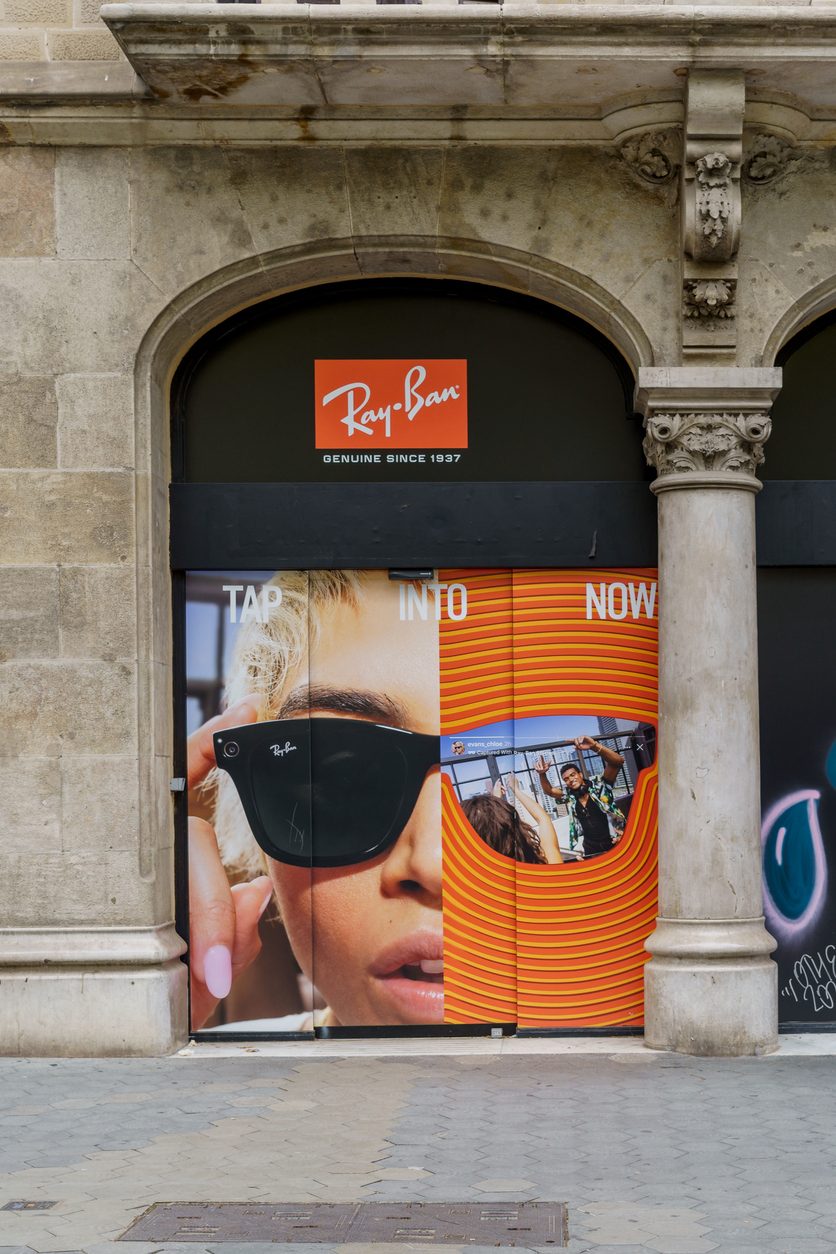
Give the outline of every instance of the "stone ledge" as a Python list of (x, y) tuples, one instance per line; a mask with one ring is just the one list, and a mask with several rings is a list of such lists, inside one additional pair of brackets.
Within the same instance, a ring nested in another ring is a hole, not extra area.
[(135, 100), (147, 97), (150, 93), (131, 65), (115, 61), (22, 61), (18, 62), (0, 62), (0, 100), (7, 102), (30, 102), (41, 99), (55, 102)]
[(760, 91), (775, 87), (823, 106), (836, 99), (831, 66), (836, 58), (836, 10), (808, 6), (565, 4), (528, 2), (379, 6), (355, 2), (344, 4), (105, 4), (100, 13), (133, 66), (158, 99), (180, 104), (293, 105), (303, 110), (332, 105), (539, 105), (600, 102), (629, 92), (681, 88), (683, 71), (698, 64), (757, 71)]
[(709, 367), (684, 366), (680, 367), (640, 367), (635, 394), (635, 405), (642, 414), (655, 409), (681, 406), (696, 410), (721, 408), (748, 409), (769, 408), (779, 393), (782, 383), (782, 369), (775, 367)]
[(153, 927), (82, 927), (0, 928), (0, 967), (144, 966), (162, 965), (185, 954), (187, 946), (177, 934), (173, 922)]
[[(46, 146), (184, 146), (221, 144), (249, 148), (308, 145), (403, 147), (468, 143), (537, 146), (619, 146), (628, 136), (658, 129), (680, 128), (683, 108), (681, 87), (619, 96), (594, 103), (524, 105), (494, 104), (470, 106), (389, 104), (329, 105), (313, 107), (227, 104), (214, 101), (207, 106), (155, 100), (150, 94), (141, 99), (123, 97), (64, 100), (41, 96), (8, 98), (0, 91), (0, 134), (5, 144)], [(796, 146), (799, 153), (834, 147), (836, 106), (821, 110), (775, 89), (753, 91), (747, 102), (745, 125), (752, 131), (775, 135)]]

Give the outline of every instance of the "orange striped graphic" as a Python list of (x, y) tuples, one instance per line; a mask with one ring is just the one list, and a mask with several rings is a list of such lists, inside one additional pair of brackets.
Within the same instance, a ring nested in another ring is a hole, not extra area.
[[(518, 863), (491, 850), (468, 825), (449, 780), (443, 780), (445, 1011), (447, 1022), (516, 1022), (522, 1027), (642, 1024), (644, 941), (653, 929), (656, 912), (656, 767), (640, 774), (623, 838), (613, 850), (587, 862), (548, 866)], [(442, 734), (459, 734), (505, 719), (563, 715), (606, 716), (656, 724), (657, 712), (657, 623), (647, 618), (644, 605), (635, 619), (625, 585), (653, 582), (655, 571), (451, 570), (438, 574), (442, 581), (464, 583), (468, 593), (468, 616), (458, 622), (442, 617), (440, 648)], [(621, 618), (600, 618), (596, 605), (615, 583), (613, 607)], [(587, 619), (587, 584), (592, 582), (597, 601)]]

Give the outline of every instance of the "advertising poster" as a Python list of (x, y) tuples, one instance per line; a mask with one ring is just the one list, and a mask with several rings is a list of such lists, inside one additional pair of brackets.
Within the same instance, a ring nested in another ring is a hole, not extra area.
[(228, 571), (187, 575), (186, 667), (189, 770), (192, 1027), (274, 1032), (383, 1025), (498, 1023), (544, 1028), (642, 1024), (643, 942), (653, 929), (656, 912), (656, 816), (657, 586), (655, 570), (461, 570), (440, 570), (421, 582), (384, 570)]

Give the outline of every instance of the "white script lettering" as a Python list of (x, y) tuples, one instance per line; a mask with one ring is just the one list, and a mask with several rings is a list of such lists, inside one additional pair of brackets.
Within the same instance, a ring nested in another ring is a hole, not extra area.
[(323, 408), (341, 396), (346, 398), (347, 411), (340, 423), (347, 426), (349, 436), (359, 433), (374, 436), (374, 423), (384, 422), (384, 438), (391, 438), (391, 412), (403, 409), (411, 423), (422, 408), (445, 403), (450, 400), (459, 400), (461, 390), (454, 385), (430, 392), (426, 397), (418, 390), (426, 380), (426, 368), (416, 364), (407, 373), (404, 380), (404, 402), (389, 403), (384, 407), (371, 405), (371, 387), (363, 382), (348, 383), (327, 393), (322, 399)]
[(791, 995), (797, 1001), (807, 1002), (814, 1013), (818, 1013), (823, 1010), (832, 1011), (836, 1005), (836, 948), (832, 944), (814, 954), (804, 953), (793, 965), (793, 975), (782, 992), (784, 996)]

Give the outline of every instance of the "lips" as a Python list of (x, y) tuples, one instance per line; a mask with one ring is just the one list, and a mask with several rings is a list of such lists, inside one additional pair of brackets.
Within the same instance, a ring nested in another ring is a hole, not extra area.
[(399, 969), (400, 973), (409, 979), (443, 985), (443, 977), (444, 965), (443, 960), (430, 960), (424, 959), (418, 964), (406, 964)]
[(435, 931), (426, 931), (413, 934), (389, 945), (370, 966), (370, 973), (376, 982), (379, 994), (391, 1010), (393, 1023), (443, 1023), (444, 1012), (443, 975), (443, 934)]

